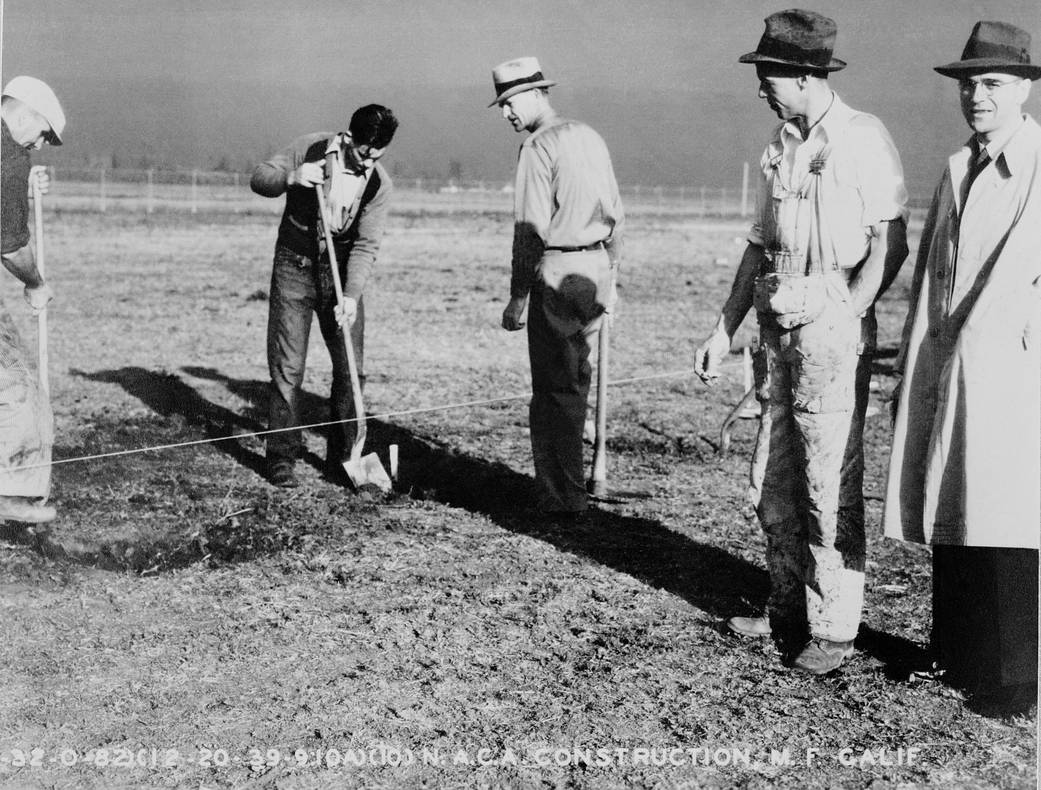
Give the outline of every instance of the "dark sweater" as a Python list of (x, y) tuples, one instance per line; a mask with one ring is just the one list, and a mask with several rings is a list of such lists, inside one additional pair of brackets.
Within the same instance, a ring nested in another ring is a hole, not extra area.
[(29, 217), (28, 181), (31, 168), (30, 152), (14, 140), (7, 126), (6, 122), (2, 122), (2, 161), (0, 161), (0, 175), (3, 179), (0, 183), (0, 252), (6, 255), (25, 247), (30, 241)]
[[(318, 261), (319, 247), (318, 206), (314, 188), (296, 185), (287, 189), (286, 176), (304, 162), (324, 162), (326, 148), (334, 133), (320, 132), (298, 137), (288, 146), (254, 169), (251, 179), (251, 190), (264, 197), (277, 197), (286, 193), (286, 203), (279, 228), (277, 244)], [(333, 240), (344, 283), (344, 295), (357, 299), (361, 296), (373, 268), (385, 226), (392, 183), (381, 163), (377, 163), (362, 195), (358, 211), (351, 223), (342, 232), (333, 234)]]

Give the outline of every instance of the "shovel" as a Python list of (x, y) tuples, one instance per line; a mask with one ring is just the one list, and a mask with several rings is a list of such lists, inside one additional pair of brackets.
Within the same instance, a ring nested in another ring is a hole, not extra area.
[(598, 346), (595, 435), (594, 452), (591, 476), (587, 484), (587, 490), (594, 498), (603, 499), (607, 494), (606, 449), (606, 400), (609, 348), (609, 316), (605, 313), (602, 317), (598, 335)]
[(598, 351), (596, 391), (596, 413), (594, 451), (591, 475), (587, 483), (587, 491), (591, 498), (599, 502), (611, 504), (622, 504), (629, 500), (650, 498), (651, 494), (645, 491), (609, 491), (607, 481), (607, 454), (606, 445), (607, 423), (607, 397), (610, 338), (609, 332), (611, 315), (605, 313), (602, 317), (598, 339)]
[[(344, 339), (356, 418), (356, 435), (348, 460), (343, 463), (343, 468), (354, 486), (358, 488), (367, 485), (374, 485), (384, 492), (390, 492), (392, 484), (376, 453), (361, 456), (367, 432), (365, 414), (353, 345), (348, 332), (340, 328)], [(331, 232), (327, 218), (325, 199), (321, 183), (315, 186), (322, 226), (324, 231), (326, 246), (332, 271), (335, 291), (338, 306), (343, 307), (343, 290)]]
[[(38, 325), (38, 367), (39, 383), (42, 398), (45, 402), (49, 402), (49, 391), (47, 321), (47, 310), (45, 306), (37, 315)], [(42, 193), (34, 177), (32, 187), (36, 251), (35, 256), (36, 266), (41, 278), (45, 277), (45, 259), (43, 239), (44, 228), (43, 217)]]

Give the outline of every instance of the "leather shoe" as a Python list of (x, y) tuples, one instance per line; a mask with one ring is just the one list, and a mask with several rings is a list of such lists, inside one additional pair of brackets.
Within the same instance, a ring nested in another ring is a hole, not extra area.
[(17, 496), (0, 496), (0, 520), (28, 523), (46, 523), (54, 520), (56, 516), (56, 510), (52, 505), (33, 502), (26, 498)]
[(739, 635), (747, 637), (770, 637), (772, 633), (772, 629), (768, 617), (733, 617), (728, 620), (726, 624), (728, 629), (732, 632)]
[(268, 478), (270, 483), (275, 486), (281, 488), (296, 488), (299, 484), (295, 474), (293, 462), (287, 461), (283, 461), (279, 460), (270, 464), (268, 468)]
[(817, 675), (825, 674), (839, 668), (845, 659), (851, 657), (854, 653), (854, 641), (833, 641), (821, 638), (812, 638), (793, 662), (793, 668)]

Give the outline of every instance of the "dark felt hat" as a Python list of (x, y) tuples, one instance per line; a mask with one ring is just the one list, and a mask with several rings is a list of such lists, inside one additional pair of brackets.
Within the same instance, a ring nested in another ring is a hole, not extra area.
[(934, 68), (939, 74), (958, 79), (972, 73), (996, 72), (1005, 73), (1034, 80), (1041, 77), (1041, 65), (1032, 65), (1030, 58), (1031, 37), (1029, 33), (1011, 24), (995, 21), (978, 21), (974, 27), (959, 61)]
[(766, 28), (755, 51), (741, 56), (738, 62), (747, 63), (775, 63), (828, 72), (840, 70), (846, 66), (846, 62), (832, 57), (837, 30), (835, 21), (816, 12), (799, 9), (791, 9), (772, 14), (765, 18)]

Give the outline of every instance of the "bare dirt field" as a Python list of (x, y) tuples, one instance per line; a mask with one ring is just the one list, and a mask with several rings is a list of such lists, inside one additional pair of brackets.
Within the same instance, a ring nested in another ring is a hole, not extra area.
[[(855, 656), (842, 671), (822, 678), (800, 677), (783, 667), (771, 643), (740, 642), (720, 629), (727, 615), (752, 612), (764, 597), (763, 539), (745, 494), (754, 420), (738, 423), (729, 454), (717, 454), (720, 423), (742, 394), (741, 356), (734, 353), (726, 382), (709, 390), (690, 373), (693, 347), (709, 328), (742, 253), (743, 222), (635, 212), (630, 222), (611, 372), (610, 395), (609, 476), (614, 489), (646, 495), (600, 505), (589, 521), (573, 526), (539, 520), (532, 507), (526, 399), (529, 383), (524, 336), (498, 328), (508, 282), (510, 219), (497, 211), (438, 211), (435, 204), (394, 214), (368, 301), (366, 364), (371, 447), (386, 461), (389, 443), (401, 448), (398, 490), (385, 498), (343, 490), (322, 475), (322, 430), (309, 431), (299, 490), (272, 489), (262, 474), (266, 395), (264, 335), (276, 215), (48, 213), (48, 266), (58, 297), (49, 313), (57, 460), (187, 442), (189, 446), (58, 464), (53, 477), (59, 519), (47, 535), (5, 524), (0, 547), (3, 637), (0, 647), (0, 786), (15, 788), (212, 787), (1035, 787), (1036, 716), (983, 716), (946, 685), (914, 673), (929, 668), (930, 566), (928, 549), (881, 539), (878, 522), (890, 430), (886, 413), (891, 353), (905, 312), (910, 263), (880, 307), (881, 350), (868, 432), (869, 569), (864, 620)], [(329, 364), (318, 342), (305, 382), (309, 422), (323, 422)], [(13, 279), (6, 278), (6, 308), (22, 312)], [(755, 335), (746, 324), (737, 345)]]

